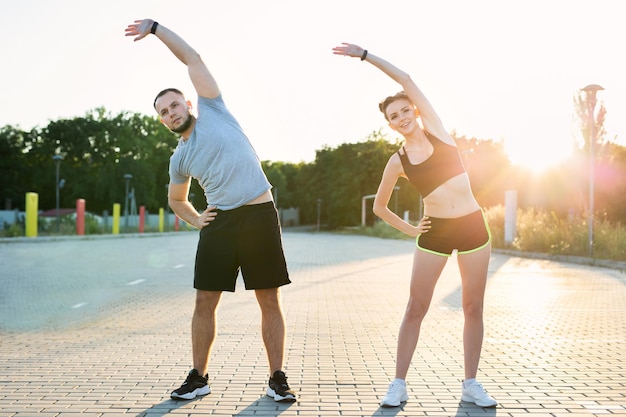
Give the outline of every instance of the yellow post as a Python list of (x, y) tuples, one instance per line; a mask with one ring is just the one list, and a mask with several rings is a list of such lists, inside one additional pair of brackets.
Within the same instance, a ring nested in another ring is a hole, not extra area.
[(119, 234), (120, 220), (120, 204), (116, 202), (113, 206), (113, 213), (112, 230), (112, 234)]
[(37, 237), (38, 221), (38, 194), (33, 192), (27, 192), (26, 195), (26, 212), (25, 229), (25, 233), (26, 237)]
[(164, 230), (164, 210), (163, 208), (159, 208), (159, 232), (163, 232)]

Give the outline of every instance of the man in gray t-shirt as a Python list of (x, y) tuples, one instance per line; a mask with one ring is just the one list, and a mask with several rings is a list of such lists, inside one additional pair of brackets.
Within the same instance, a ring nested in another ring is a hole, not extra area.
[(215, 98), (198, 97), (198, 110), (199, 116), (191, 133), (188, 138), (181, 138), (175, 151), (170, 160), (170, 178), (172, 184), (184, 184), (192, 177), (197, 179), (205, 194), (207, 203), (223, 210), (230, 210), (246, 204), (267, 192), (271, 187), (263, 171), (259, 160), (250, 142), (238, 123), (226, 107), (221, 95)]
[[(192, 340), (193, 368), (188, 374), (182, 386), (171, 393), (171, 398), (188, 400), (211, 392), (208, 382), (208, 367), (210, 352), (216, 333), (215, 319), (216, 309), (223, 291), (235, 291), (237, 275), (241, 272), (246, 289), (254, 290), (262, 313), (262, 334), (269, 362), (269, 384), (265, 393), (276, 401), (296, 401), (296, 396), (287, 383), (287, 379), (282, 369), (284, 356), (285, 324), (280, 302), (280, 287), (290, 283), (283, 251), (280, 226), (269, 183), (254, 149), (239, 124), (226, 107), (217, 83), (197, 52), (174, 32), (150, 19), (136, 21), (127, 27), (125, 36), (134, 36), (135, 42), (151, 34), (156, 35), (187, 68), (198, 97), (198, 117), (193, 116), (191, 104), (179, 90), (171, 88), (161, 91), (154, 100), (154, 106), (163, 124), (181, 137), (177, 147), (170, 159), (168, 197), (169, 205), (182, 220), (201, 230), (196, 255), (194, 285), (196, 292), (195, 309), (192, 321)], [(207, 200), (207, 209), (199, 213), (188, 200), (191, 178), (196, 178), (203, 189)]]

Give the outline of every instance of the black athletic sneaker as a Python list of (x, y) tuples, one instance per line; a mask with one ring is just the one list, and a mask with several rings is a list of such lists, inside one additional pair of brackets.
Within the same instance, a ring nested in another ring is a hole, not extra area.
[(287, 382), (287, 378), (284, 372), (279, 370), (274, 372), (273, 376), (269, 380), (269, 385), (267, 389), (267, 395), (271, 397), (278, 402), (284, 401), (285, 402), (291, 402), (296, 401), (296, 397), (295, 393), (291, 390)]
[(196, 369), (192, 369), (189, 373), (181, 387), (171, 393), (171, 398), (178, 400), (189, 400), (193, 399), (197, 396), (201, 396), (209, 394), (211, 390), (208, 384), (208, 374), (201, 377)]

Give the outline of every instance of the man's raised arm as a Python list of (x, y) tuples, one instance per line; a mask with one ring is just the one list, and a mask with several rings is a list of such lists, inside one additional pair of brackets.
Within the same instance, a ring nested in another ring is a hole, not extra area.
[(180, 61), (187, 66), (190, 78), (198, 95), (203, 97), (212, 98), (217, 97), (220, 93), (217, 83), (197, 52), (183, 39), (173, 31), (151, 19), (145, 19), (141, 20), (137, 20), (126, 28), (126, 36), (135, 36), (134, 41), (138, 41), (152, 33), (160, 39)]

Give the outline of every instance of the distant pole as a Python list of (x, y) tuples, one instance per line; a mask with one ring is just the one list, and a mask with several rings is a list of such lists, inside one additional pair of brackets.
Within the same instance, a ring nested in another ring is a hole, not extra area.
[(166, 201), (164, 219), (164, 223), (163, 227), (160, 228), (163, 230), (160, 230), (161, 232), (166, 231), (169, 229), (169, 196), (168, 198), (169, 190), (169, 184), (165, 184), (166, 192)]
[(59, 179), (60, 173), (60, 164), (63, 159), (63, 155), (55, 154), (52, 158), (56, 164), (56, 183), (55, 181), (56, 187), (56, 229), (57, 235), (60, 231), (60, 177)]
[(366, 195), (362, 197), (361, 210), (361, 226), (364, 227), (367, 225), (367, 200), (376, 198), (376, 194), (369, 194), (371, 195)]
[(113, 207), (112, 234), (119, 234), (120, 213), (120, 204), (118, 203), (114, 203)]
[(321, 224), (320, 225), (321, 217), (321, 208), (322, 200), (323, 199), (319, 198), (317, 200), (317, 225), (316, 229), (319, 233)]
[(76, 199), (76, 235), (85, 235), (85, 212), (86, 204), (85, 199)]
[(595, 84), (586, 86), (581, 90), (586, 92), (587, 102), (589, 109), (589, 121), (590, 125), (589, 146), (589, 202), (588, 225), (588, 253), (589, 257), (593, 257), (594, 229), (594, 213), (595, 209), (594, 204), (595, 167), (595, 117), (596, 93), (599, 91), (604, 90), (604, 88)]
[(38, 223), (38, 194), (33, 192), (27, 192), (26, 195), (25, 207), (26, 211), (25, 226), (25, 237), (37, 237)]
[(139, 224), (138, 231), (139, 233), (143, 233), (144, 232), (145, 222), (145, 206), (141, 205), (139, 211)]
[(517, 234), (516, 227), (517, 201), (517, 190), (509, 190), (505, 192), (505, 211), (504, 234), (504, 242), (506, 247), (510, 247), (513, 243)]
[(126, 174), (125, 173), (124, 178), (126, 181), (126, 185), (125, 200), (124, 205), (125, 227), (125, 232), (128, 232), (129, 226), (129, 199), (130, 201), (129, 186), (130, 180), (132, 179), (132, 175), (130, 174)]

